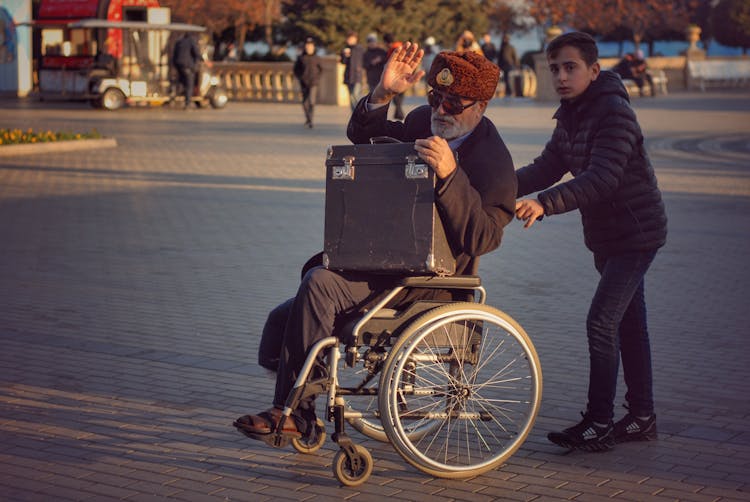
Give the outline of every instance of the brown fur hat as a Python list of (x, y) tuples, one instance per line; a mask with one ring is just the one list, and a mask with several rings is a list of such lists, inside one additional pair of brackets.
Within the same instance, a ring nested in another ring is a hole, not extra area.
[(452, 51), (445, 51), (438, 54), (435, 58), (428, 73), (427, 82), (432, 88), (469, 99), (478, 100), (489, 100), (494, 96), (499, 79), (500, 72), (499, 68), (485, 57), (474, 52), (468, 51), (460, 54)]

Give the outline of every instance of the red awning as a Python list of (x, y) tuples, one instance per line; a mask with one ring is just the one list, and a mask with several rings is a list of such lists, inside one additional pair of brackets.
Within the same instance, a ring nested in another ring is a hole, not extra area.
[(95, 18), (98, 17), (98, 12), (99, 0), (42, 0), (39, 10), (38, 20), (65, 19)]

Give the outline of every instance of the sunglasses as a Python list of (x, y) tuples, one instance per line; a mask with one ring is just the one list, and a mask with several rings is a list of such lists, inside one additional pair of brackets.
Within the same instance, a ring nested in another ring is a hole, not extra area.
[(467, 105), (462, 104), (460, 97), (453, 95), (445, 95), (434, 90), (430, 90), (427, 95), (428, 103), (433, 109), (437, 109), (442, 105), (444, 112), (450, 115), (459, 115), (466, 109), (477, 103), (477, 101), (474, 101)]

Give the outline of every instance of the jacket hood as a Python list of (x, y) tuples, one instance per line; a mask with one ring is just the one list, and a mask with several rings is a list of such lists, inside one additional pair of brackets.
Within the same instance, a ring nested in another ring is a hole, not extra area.
[(629, 101), (629, 95), (619, 75), (609, 70), (602, 70), (597, 79), (592, 83), (584, 94), (587, 95), (588, 99), (594, 99), (600, 95), (609, 94), (615, 94)]

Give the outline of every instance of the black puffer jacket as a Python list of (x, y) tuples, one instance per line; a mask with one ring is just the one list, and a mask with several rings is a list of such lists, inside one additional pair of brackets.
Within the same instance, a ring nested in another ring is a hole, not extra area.
[[(586, 246), (594, 252), (609, 255), (657, 249), (665, 244), (667, 231), (665, 210), (654, 172), (644, 147), (643, 136), (623, 84), (617, 75), (609, 71), (602, 71), (599, 76), (574, 103), (563, 101), (555, 116), (557, 125), (551, 138), (540, 156), (530, 164), (517, 171), (519, 197), (542, 190), (537, 197), (547, 215), (559, 214), (577, 209), (581, 211)], [(574, 179), (552, 186), (568, 172), (573, 175)]]

